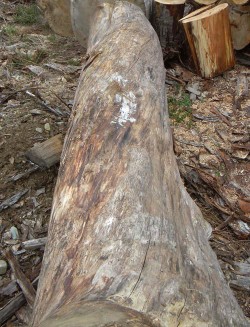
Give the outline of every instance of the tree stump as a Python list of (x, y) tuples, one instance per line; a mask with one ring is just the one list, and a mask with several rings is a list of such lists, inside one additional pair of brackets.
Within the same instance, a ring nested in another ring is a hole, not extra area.
[(224, 278), (215, 255), (207, 242), (212, 229), (204, 220), (199, 209), (187, 193), (179, 174), (173, 150), (172, 136), (166, 106), (165, 73), (161, 49), (157, 35), (141, 10), (132, 3), (117, 1), (113, 4), (102, 4), (93, 18), (89, 45), (88, 58), (82, 70), (69, 128), (64, 145), (60, 169), (54, 197), (48, 236), (34, 309), (32, 326), (132, 326), (160, 326), (164, 327), (213, 326), (228, 327), (249, 326)]
[(233, 67), (235, 63), (231, 34), (228, 12), (228, 4), (222, 4), (203, 11), (203, 8), (197, 10), (181, 20), (185, 31), (196, 70), (197, 73), (206, 78), (211, 78), (220, 74)]

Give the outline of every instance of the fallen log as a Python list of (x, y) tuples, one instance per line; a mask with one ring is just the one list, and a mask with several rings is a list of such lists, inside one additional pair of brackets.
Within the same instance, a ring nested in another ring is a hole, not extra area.
[(132, 3), (117, 1), (113, 5), (106, 3), (98, 7), (96, 14), (93, 18), (89, 43), (88, 60), (82, 71), (62, 155), (61, 165), (55, 191), (49, 231), (34, 309), (32, 326), (91, 326), (169, 326), (217, 326), (226, 327), (249, 326), (224, 278), (216, 258), (208, 243), (211, 228), (203, 219), (200, 211), (186, 191), (181, 180), (172, 148), (172, 139), (166, 106), (165, 73), (160, 45), (157, 36), (141, 10)]

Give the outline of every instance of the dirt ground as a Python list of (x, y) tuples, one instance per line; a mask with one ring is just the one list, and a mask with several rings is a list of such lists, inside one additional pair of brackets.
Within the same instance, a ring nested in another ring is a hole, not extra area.
[[(25, 22), (17, 15), (17, 5), (12, 1), (1, 1), (0, 6), (0, 235), (0, 250), (11, 248), (26, 276), (33, 281), (39, 274), (44, 247), (34, 250), (24, 250), (21, 242), (46, 237), (54, 188), (58, 169), (58, 164), (50, 168), (39, 168), (26, 158), (25, 153), (34, 145), (60, 133), (65, 135), (85, 51), (76, 40), (64, 38), (54, 34), (38, 14), (33, 21)], [(211, 80), (204, 80), (176, 64), (172, 64), (167, 70), (166, 84), (170, 116), (174, 139), (174, 148), (182, 176), (189, 191), (214, 229), (210, 243), (217, 255), (226, 278), (246, 315), (250, 318), (250, 222), (249, 204), (250, 194), (249, 153), (250, 99), (245, 86), (250, 82), (250, 70), (245, 66), (236, 65), (235, 69)], [(8, 266), (7, 272), (0, 276), (0, 306), (2, 307), (19, 292), (14, 276)], [(28, 311), (20, 310), (9, 321), (6, 326), (18, 325), (28, 320)], [(18, 195), (7, 207), (3, 204), (14, 195)], [(48, 111), (48, 107), (60, 111), (57, 115)], [(18, 175), (28, 171), (24, 177)], [(5, 260), (1, 252), (0, 260)]]

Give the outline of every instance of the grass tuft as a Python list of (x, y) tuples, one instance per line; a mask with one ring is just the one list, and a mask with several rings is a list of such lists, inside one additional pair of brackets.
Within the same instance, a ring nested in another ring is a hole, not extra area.
[(190, 128), (192, 123), (192, 118), (191, 101), (188, 94), (184, 93), (182, 93), (180, 97), (174, 97), (172, 96), (168, 98), (169, 114), (170, 118), (177, 124), (181, 123), (186, 122), (188, 127)]
[(2, 32), (8, 36), (10, 37), (13, 36), (17, 35), (17, 30), (15, 26), (13, 25), (7, 25), (3, 27)]
[(40, 22), (41, 16), (39, 8), (34, 4), (28, 5), (23, 5), (21, 4), (17, 6), (15, 18), (15, 22), (22, 25), (29, 25), (36, 24)]

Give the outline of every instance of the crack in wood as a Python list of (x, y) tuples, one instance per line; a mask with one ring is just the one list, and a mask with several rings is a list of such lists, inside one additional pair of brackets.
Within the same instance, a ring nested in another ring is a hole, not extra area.
[(139, 274), (138, 278), (129, 296), (130, 297), (133, 293), (140, 281), (142, 273), (144, 269), (148, 253), (151, 242), (151, 234), (150, 237), (148, 241), (148, 244), (144, 258), (144, 259), (141, 270)]

